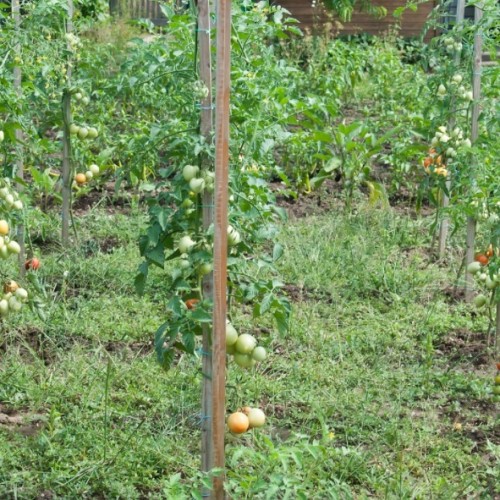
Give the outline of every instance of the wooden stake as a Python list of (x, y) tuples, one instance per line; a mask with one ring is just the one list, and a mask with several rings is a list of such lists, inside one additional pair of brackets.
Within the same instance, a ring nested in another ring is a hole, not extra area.
[[(477, 30), (474, 37), (473, 60), (473, 99), (471, 133), (471, 142), (474, 144), (477, 140), (479, 132), (479, 125), (478, 125), (480, 110), (481, 84), (482, 53), (483, 43), (483, 37), (482, 30)], [(466, 265), (474, 260), (476, 225), (476, 220), (472, 217), (468, 217), (467, 222), (466, 249)], [(473, 297), (473, 286), (474, 280), (472, 275), (466, 271), (465, 286), (465, 297), (468, 302), (472, 301)], [(478, 24), (483, 16), (482, 6), (475, 6), (475, 23)]]
[[(22, 130), (16, 128), (15, 134), (17, 155), (15, 175), (22, 180), (24, 177), (24, 169), (22, 143), (23, 138), (23, 134)], [(25, 275), (25, 269), (24, 264), (26, 259), (25, 242), (25, 233), (24, 224), (20, 224), (17, 229), (17, 237), (18, 243), (21, 249), (18, 258), (20, 273), (21, 277)], [(12, 0), (12, 15), (15, 24), (16, 38), (18, 41), (21, 23), (20, 4), (19, 0)], [(22, 95), (22, 76), (20, 66), (16, 63), (13, 70), (14, 86), (17, 95), (20, 99)], [(21, 47), (19, 42), (16, 42), (14, 49), (16, 56), (20, 57), (21, 53)], [(19, 193), (24, 189), (23, 183), (16, 183), (16, 189)]]
[[(210, 0), (198, 0), (198, 39), (200, 59), (199, 69), (200, 79), (208, 90), (208, 94), (201, 102), (200, 133), (209, 144), (212, 140), (213, 132), (212, 120), (212, 73), (210, 21)], [(212, 345), (210, 327), (203, 325), (203, 342), (202, 371), (203, 375), (202, 388), (202, 415), (201, 426), (202, 434), (201, 457), (201, 471), (207, 473), (213, 469), (212, 428), (210, 419), (212, 400), (212, 359), (211, 355)], [(206, 230), (213, 222), (213, 193), (205, 191), (203, 195), (203, 226)], [(211, 274), (203, 278), (203, 300), (213, 300), (213, 275)], [(210, 168), (212, 163), (208, 157), (204, 157), (201, 164), (202, 169)], [(205, 497), (210, 496), (210, 491), (204, 490), (201, 495)]]
[[(72, 182), (71, 159), (71, 138), (69, 129), (71, 124), (71, 93), (67, 89), (63, 96), (62, 108), (63, 116), (63, 149), (62, 172), (62, 244), (66, 246), (69, 242), (69, 232), (71, 204), (71, 186)], [(68, 4), (68, 9), (66, 29), (66, 33), (73, 33), (73, 28), (72, 18), (73, 16), (73, 0), (67, 0)], [(71, 58), (69, 58), (67, 66), (67, 86), (70, 87), (72, 73)]]
[[(449, 220), (445, 217), (441, 222), (439, 230), (439, 235), (438, 254), (440, 259), (443, 259), (446, 253), (446, 246), (449, 229)], [(465, 0), (457, 0), (456, 17), (456, 25), (462, 24), (464, 19), (465, 4)], [(455, 103), (452, 103), (451, 115), (448, 122), (449, 131), (453, 129), (455, 122)], [(446, 209), (449, 205), (449, 198), (447, 194), (443, 193), (442, 203), (441, 207)], [(457, 68), (460, 63), (461, 53), (457, 51), (454, 58), (454, 63)], [(448, 192), (450, 192), (452, 184), (451, 183), (451, 179), (448, 177), (446, 184)]]
[[(212, 419), (213, 465), (223, 471), (225, 464), (224, 442), (225, 420), (225, 386), (226, 354), (225, 337), (226, 333), (227, 247), (229, 147), (230, 80), (231, 4), (230, 0), (218, 0), (216, 15), (217, 40), (216, 47), (216, 105), (215, 128), (216, 140), (215, 163), (214, 258), (214, 288), (213, 345), (212, 357), (213, 363), (213, 384)], [(212, 497), (215, 500), (222, 500), (224, 496), (224, 472), (214, 477)]]
[(494, 354), (496, 358), (496, 361), (498, 361), (499, 348), (500, 328), (500, 302), (498, 302), (496, 308), (496, 327), (495, 331), (494, 348)]

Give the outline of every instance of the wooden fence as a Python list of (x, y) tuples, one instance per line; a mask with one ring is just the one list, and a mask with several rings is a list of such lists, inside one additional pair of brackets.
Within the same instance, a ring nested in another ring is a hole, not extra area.
[(133, 19), (143, 18), (148, 19), (156, 25), (166, 25), (166, 19), (161, 10), (159, 2), (152, 0), (109, 0), (110, 11), (112, 15), (118, 15)]
[[(316, 1), (316, 8), (311, 0), (271, 0), (271, 3), (280, 5), (290, 11), (292, 16), (299, 20), (301, 29), (312, 30), (319, 28), (321, 31), (321, 26), (331, 26), (334, 33), (341, 34), (357, 34), (361, 33), (380, 34), (386, 33), (396, 22), (392, 14), (395, 8), (400, 7), (405, 4), (407, 0), (376, 0), (377, 4), (385, 6), (389, 13), (384, 19), (377, 19), (370, 15), (358, 12), (354, 14), (351, 22), (342, 25), (334, 21), (324, 8), (320, 7), (320, 2)], [(110, 10), (113, 15), (120, 15), (134, 19), (143, 18), (151, 20), (155, 25), (166, 25), (166, 20), (160, 8), (159, 1), (153, 0), (109, 0)], [(400, 35), (408, 37), (416, 36), (420, 33), (430, 12), (435, 5), (434, 0), (419, 5), (416, 12), (407, 11), (403, 16)]]

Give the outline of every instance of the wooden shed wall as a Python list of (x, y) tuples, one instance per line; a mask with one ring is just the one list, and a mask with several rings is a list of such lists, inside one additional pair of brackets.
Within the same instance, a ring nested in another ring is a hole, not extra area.
[(161, 10), (160, 5), (157, 1), (147, 0), (109, 0), (110, 12), (114, 15), (122, 15), (134, 19), (143, 18), (151, 20), (155, 25), (163, 25), (167, 22)]
[[(354, 13), (350, 22), (342, 24), (337, 19), (330, 17), (323, 7), (319, 6), (313, 8), (311, 0), (275, 0), (275, 3), (290, 11), (291, 15), (300, 21), (299, 27), (303, 30), (307, 29), (312, 31), (316, 25), (319, 29), (327, 23), (333, 23), (333, 31), (343, 34), (352, 34), (367, 33), (376, 35), (385, 33), (398, 22), (392, 14), (396, 8), (406, 5), (406, 0), (377, 0), (373, 3), (383, 6), (387, 9), (387, 15), (380, 20), (368, 14), (360, 12)], [(401, 30), (400, 35), (406, 37), (414, 37), (420, 34), (429, 15), (435, 5), (433, 0), (419, 5), (416, 13), (408, 10), (402, 15)]]
[[(316, 0), (318, 7), (312, 8), (312, 0), (272, 0), (274, 4), (279, 4), (290, 12), (292, 16), (300, 21), (299, 27), (303, 30), (323, 29), (328, 22), (333, 25), (332, 31), (341, 34), (357, 34), (362, 33), (381, 34), (386, 32), (398, 22), (392, 14), (395, 9), (406, 4), (406, 0), (373, 0), (387, 9), (387, 16), (381, 19), (376, 18), (365, 13), (358, 12), (353, 14), (352, 22), (341, 24), (322, 7), (320, 1)], [(164, 25), (166, 20), (157, 1), (153, 0), (109, 0), (110, 9), (112, 14), (120, 14), (135, 18), (148, 18), (157, 25)], [(422, 30), (429, 14), (435, 5), (435, 0), (431, 0), (419, 5), (417, 12), (407, 11), (403, 14), (401, 36), (408, 37), (418, 36)], [(427, 39), (433, 35), (429, 32)]]

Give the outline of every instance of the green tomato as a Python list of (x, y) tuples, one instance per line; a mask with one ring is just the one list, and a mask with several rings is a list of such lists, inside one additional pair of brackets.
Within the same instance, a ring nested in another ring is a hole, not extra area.
[(15, 241), (10, 241), (7, 246), (8, 251), (11, 253), (15, 254), (19, 254), (21, 250), (21, 248), (19, 244)]
[(73, 123), (72, 123), (69, 128), (70, 134), (73, 135), (77, 135), (79, 133), (80, 127), (77, 125)]
[(13, 206), (15, 201), (14, 197), (10, 192), (5, 198), (5, 202), (9, 208)]
[(83, 140), (84, 139), (89, 135), (89, 130), (85, 127), (80, 127), (77, 134), (78, 134), (78, 137)]
[(22, 306), (21, 302), (19, 302), (15, 296), (11, 296), (8, 301), (9, 309), (15, 312), (19, 312), (21, 310)]
[(17, 299), (23, 302), (27, 300), (28, 298), (28, 291), (23, 288), (19, 288), (15, 291), (15, 295)]
[(257, 346), (252, 352), (252, 358), (255, 360), (260, 362), (265, 360), (267, 356), (267, 353), (265, 348), (261, 346)]
[(487, 289), (492, 290), (497, 286), (496, 280), (492, 280), (488, 275), (485, 281), (485, 285)]
[(9, 305), (7, 300), (6, 299), (2, 299), (1, 301), (0, 299), (0, 316), (4, 317), (8, 314), (9, 310)]
[(247, 415), (249, 420), (249, 428), (258, 428), (264, 426), (266, 421), (266, 417), (263, 411), (258, 408), (251, 408)]
[(190, 180), (189, 184), (190, 188), (194, 193), (199, 194), (203, 191), (205, 187), (205, 183), (204, 179), (200, 178), (194, 178)]
[(240, 243), (241, 241), (241, 237), (239, 232), (230, 225), (229, 225), (227, 229), (228, 241), (228, 245), (230, 246), (234, 246)]
[(243, 334), (238, 337), (236, 344), (236, 349), (238, 353), (245, 354), (250, 354), (255, 348), (257, 344), (256, 338), (249, 334)]
[(181, 238), (178, 245), (179, 251), (183, 254), (187, 254), (190, 250), (195, 244), (195, 242), (189, 237), (191, 236), (186, 235)]
[(179, 267), (182, 269), (187, 269), (191, 267), (190, 261), (186, 258), (181, 258), (179, 261)]
[(238, 353), (240, 352), (235, 352), (234, 356), (234, 360), (237, 365), (243, 368), (250, 368), (255, 365), (255, 360), (253, 360), (248, 354)]
[(195, 178), (199, 171), (199, 167), (198, 166), (190, 165), (185, 165), (183, 169), (182, 174), (185, 180), (188, 182)]
[(467, 267), (467, 271), (471, 274), (475, 274), (478, 273), (481, 269), (482, 265), (478, 262), (474, 261), (475, 262), (471, 262)]
[(226, 347), (235, 345), (238, 339), (238, 334), (236, 330), (232, 324), (228, 321), (226, 323)]
[(100, 171), (100, 170), (99, 166), (95, 164), (91, 164), (89, 167), (89, 171), (95, 176), (99, 175)]
[(94, 139), (98, 137), (98, 130), (94, 127), (90, 127), (88, 130), (88, 136), (90, 139)]
[(481, 294), (481, 295), (476, 296), (473, 301), (475, 306), (478, 308), (480, 308), (484, 306), (487, 302), (487, 297)]
[(199, 267), (198, 271), (201, 277), (211, 273), (213, 269), (212, 264), (207, 262), (205, 262)]

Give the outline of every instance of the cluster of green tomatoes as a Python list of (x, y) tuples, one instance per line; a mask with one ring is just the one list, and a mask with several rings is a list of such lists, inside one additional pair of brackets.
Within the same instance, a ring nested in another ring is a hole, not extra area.
[(4, 292), (0, 299), (0, 317), (5, 317), (12, 312), (19, 312), (28, 300), (28, 294), (27, 290), (21, 287), (14, 281), (10, 280), (4, 284), (3, 291)]
[(9, 237), (10, 230), (10, 226), (7, 219), (13, 210), (23, 210), (23, 204), (19, 197), (18, 193), (14, 190), (11, 187), (8, 179), (2, 179), (0, 182), (0, 217), (6, 217), (4, 218), (0, 218), (0, 259), (7, 259), (12, 254), (19, 254), (21, 250), (20, 245), (14, 240)]
[(257, 345), (257, 340), (254, 336), (245, 333), (240, 335), (231, 323), (230, 321), (227, 321), (226, 328), (226, 351), (228, 355), (232, 355), (234, 360), (237, 365), (243, 368), (251, 368), (257, 364), (255, 363), (262, 361), (268, 356), (265, 348)]

